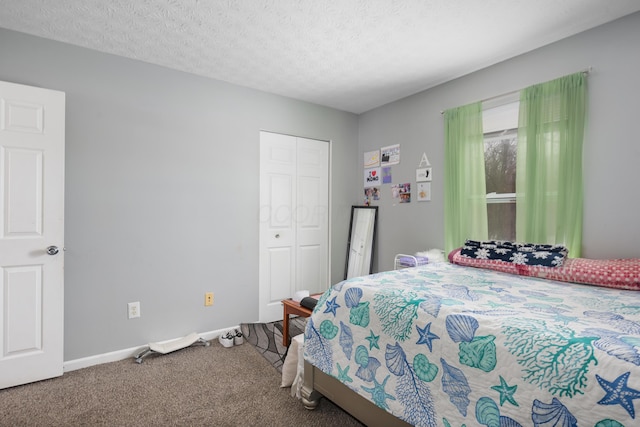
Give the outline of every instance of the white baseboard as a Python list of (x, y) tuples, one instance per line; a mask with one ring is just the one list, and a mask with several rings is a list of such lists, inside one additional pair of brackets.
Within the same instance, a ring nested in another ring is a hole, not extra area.
[[(140, 346), (87, 357), (63, 362), (63, 371), (68, 372), (100, 364), (118, 361), (133, 357), (147, 346), (146, 344)], [(223, 333), (231, 329), (239, 328), (239, 325), (226, 328), (197, 334), (206, 340), (211, 340), (219, 337)], [(164, 342), (172, 341), (172, 339), (163, 341)]]

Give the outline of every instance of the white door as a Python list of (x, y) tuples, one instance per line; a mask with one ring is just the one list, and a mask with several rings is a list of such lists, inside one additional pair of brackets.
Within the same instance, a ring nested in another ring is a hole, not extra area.
[(260, 203), (259, 318), (262, 323), (282, 319), (283, 312), (281, 300), (292, 297), (297, 290), (308, 290), (312, 293), (324, 292), (329, 286), (328, 216), (329, 212), (329, 142), (267, 132), (260, 132)]
[(63, 244), (65, 105), (65, 93), (4, 82), (0, 83), (0, 389), (62, 375), (63, 371)]

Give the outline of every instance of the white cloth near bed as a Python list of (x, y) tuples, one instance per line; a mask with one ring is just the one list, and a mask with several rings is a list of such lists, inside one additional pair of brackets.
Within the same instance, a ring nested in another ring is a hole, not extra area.
[(291, 387), (291, 395), (300, 398), (300, 391), (303, 382), (304, 368), (304, 347), (304, 334), (300, 334), (292, 338), (282, 369), (282, 378), (281, 387)]

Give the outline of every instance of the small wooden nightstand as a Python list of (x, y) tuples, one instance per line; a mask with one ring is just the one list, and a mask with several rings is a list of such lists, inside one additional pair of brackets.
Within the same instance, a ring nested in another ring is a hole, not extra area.
[[(297, 302), (291, 299), (282, 300), (283, 308), (283, 345), (288, 346), (290, 341), (289, 332), (289, 315), (297, 315), (303, 317), (307, 317), (311, 316), (312, 310), (302, 306)], [(310, 296), (314, 298), (319, 299), (322, 294), (316, 294)]]

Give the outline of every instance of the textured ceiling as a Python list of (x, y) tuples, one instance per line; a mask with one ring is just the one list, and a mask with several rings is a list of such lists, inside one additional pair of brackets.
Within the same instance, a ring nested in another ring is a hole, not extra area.
[(640, 0), (261, 0), (0, 0), (0, 26), (5, 28), (106, 52), (240, 85), (357, 113), (363, 112), (623, 16), (640, 10)]

